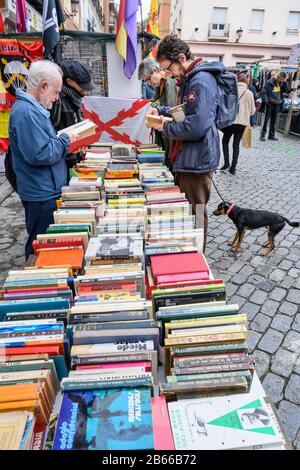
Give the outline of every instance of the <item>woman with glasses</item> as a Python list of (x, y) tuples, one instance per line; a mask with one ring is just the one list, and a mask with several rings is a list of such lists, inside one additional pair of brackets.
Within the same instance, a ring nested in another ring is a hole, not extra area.
[[(177, 91), (176, 82), (174, 79), (168, 78), (166, 73), (160, 69), (159, 65), (151, 58), (146, 58), (140, 64), (138, 70), (138, 76), (139, 80), (143, 80), (143, 82), (155, 87), (154, 103), (153, 104), (155, 107), (162, 106), (172, 107), (176, 105), (177, 97)], [(155, 143), (161, 147), (166, 152), (166, 163), (169, 168), (171, 168), (171, 163), (169, 159), (170, 140), (159, 131), (155, 131)]]

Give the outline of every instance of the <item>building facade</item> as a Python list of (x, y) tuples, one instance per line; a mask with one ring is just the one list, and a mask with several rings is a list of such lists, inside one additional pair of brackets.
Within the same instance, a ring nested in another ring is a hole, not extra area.
[(170, 22), (171, 4), (171, 0), (159, 0), (159, 15), (158, 19), (159, 27), (159, 34), (160, 38), (163, 38), (170, 33)]
[(103, 0), (80, 0), (80, 30), (84, 31), (97, 32), (104, 32), (104, 25), (103, 4)]
[[(6, 32), (8, 33), (16, 31), (16, 0), (0, 0), (0, 9), (2, 13), (5, 24)], [(39, 12), (38, 10), (32, 2), (26, 2), (27, 15), (28, 21), (28, 31), (33, 32), (42, 31), (43, 25), (43, 21), (41, 13), (41, 9)]]
[(118, 12), (118, 9), (114, 0), (103, 0), (103, 4), (104, 26), (104, 32), (109, 33), (116, 33), (116, 28)]
[(293, 44), (300, 43), (300, 0), (254, 0), (250, 2), (243, 0), (171, 0), (170, 32), (177, 35), (184, 40), (188, 42), (194, 55), (203, 57), (207, 60), (221, 60), (228, 66), (232, 66), (238, 63), (249, 63), (261, 60), (273, 59), (279, 61), (289, 58), (290, 49)]

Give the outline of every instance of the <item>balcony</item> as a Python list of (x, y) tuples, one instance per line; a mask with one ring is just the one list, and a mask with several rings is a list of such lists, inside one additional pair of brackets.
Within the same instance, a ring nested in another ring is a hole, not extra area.
[(208, 34), (208, 38), (209, 40), (218, 41), (226, 41), (229, 39), (229, 35), (230, 25), (227, 23), (222, 24), (216, 23), (209, 23)]

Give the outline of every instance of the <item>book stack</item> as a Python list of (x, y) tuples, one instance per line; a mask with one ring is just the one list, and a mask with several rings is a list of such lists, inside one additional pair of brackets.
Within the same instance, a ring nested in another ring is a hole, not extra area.
[(159, 148), (153, 148), (147, 149), (143, 148), (139, 148), (137, 152), (137, 160), (139, 164), (147, 163), (148, 164), (155, 164), (157, 163), (164, 164), (165, 160), (165, 152), (162, 150), (157, 149)]
[(0, 450), (42, 450), (45, 440), (45, 425), (37, 423), (34, 413), (29, 411), (11, 411), (9, 412), (4, 412), (0, 413)]
[(16, 321), (2, 322), (0, 327), (0, 412), (21, 411), (33, 412), (37, 424), (46, 426), (49, 422), (59, 387), (59, 381), (67, 375), (66, 358), (66, 352), (67, 342), (64, 336), (64, 323), (53, 319)]
[(44, 269), (37, 268), (33, 269), (22, 269), (8, 272), (8, 275), (1, 291), (0, 312), (0, 321), (38, 320), (43, 319), (56, 319), (66, 323), (73, 295), (72, 288), (73, 282), (72, 271), (68, 268), (54, 268)]
[(139, 177), (142, 187), (146, 190), (151, 188), (169, 186), (174, 183), (174, 179), (172, 174), (168, 168), (161, 163), (144, 163), (139, 163)]
[(103, 183), (104, 178), (104, 174), (107, 166), (111, 158), (111, 151), (105, 147), (96, 146), (98, 147), (90, 148), (85, 154), (83, 160), (77, 163), (74, 167), (69, 169), (70, 177), (87, 178), (97, 178), (101, 177)]

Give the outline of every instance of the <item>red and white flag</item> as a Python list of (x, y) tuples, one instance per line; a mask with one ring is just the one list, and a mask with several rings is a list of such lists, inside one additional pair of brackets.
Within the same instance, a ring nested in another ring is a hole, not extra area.
[(151, 107), (149, 100), (145, 99), (133, 99), (111, 98), (106, 97), (90, 96), (83, 99), (83, 113), (84, 117), (92, 120), (98, 127), (97, 132), (101, 131), (100, 142), (112, 142), (136, 145), (143, 143), (148, 143), (150, 138), (150, 130), (145, 125), (145, 114)]

